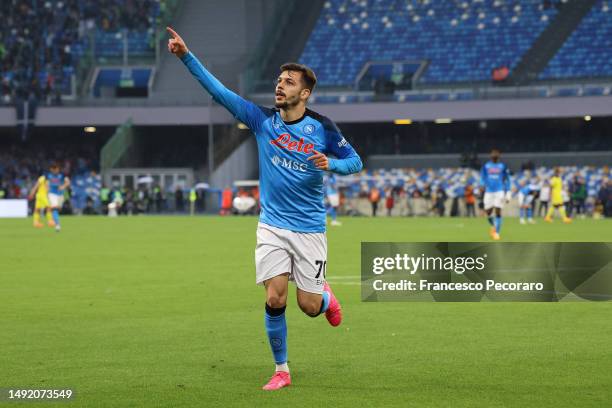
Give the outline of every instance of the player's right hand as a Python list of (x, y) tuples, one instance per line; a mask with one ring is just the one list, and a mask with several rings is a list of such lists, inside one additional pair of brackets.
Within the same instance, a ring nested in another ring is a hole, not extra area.
[(166, 27), (166, 29), (169, 34), (171, 38), (168, 41), (168, 51), (174, 54), (180, 58), (187, 54), (189, 51), (184, 41), (179, 34), (174, 31), (171, 27)]

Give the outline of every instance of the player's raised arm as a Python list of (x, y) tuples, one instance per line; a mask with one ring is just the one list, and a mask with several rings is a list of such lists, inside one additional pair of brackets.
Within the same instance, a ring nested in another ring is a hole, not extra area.
[(210, 93), (214, 100), (223, 106), (235, 116), (239, 120), (247, 125), (252, 131), (256, 131), (261, 119), (261, 113), (256, 105), (251, 102), (246, 100), (227, 88), (203, 66), (203, 64), (190, 52), (181, 36), (168, 26), (166, 29), (170, 36), (168, 43), (168, 50), (179, 58), (187, 67), (191, 73), (206, 90)]

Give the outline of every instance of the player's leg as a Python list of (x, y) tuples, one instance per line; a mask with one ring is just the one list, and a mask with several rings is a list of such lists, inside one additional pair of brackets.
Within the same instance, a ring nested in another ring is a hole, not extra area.
[(297, 291), (297, 301), (300, 308), (305, 314), (311, 317), (316, 317), (325, 312), (329, 305), (329, 293), (323, 291), (321, 294), (311, 293), (298, 288)]
[(488, 221), (490, 225), (489, 235), (493, 238), (495, 233), (495, 229), (493, 213), (493, 198), (491, 193), (485, 192), (483, 200), (483, 207), (485, 211)]
[(35, 228), (39, 228), (43, 227), (43, 225), (40, 221), (40, 218), (42, 209), (40, 208), (36, 205), (33, 212), (33, 225)]
[(265, 319), (265, 326), (272, 352), (274, 356), (277, 371), (289, 371), (287, 364), (287, 329), (285, 315), (286, 304), (288, 288), (288, 280), (289, 272), (264, 281), (266, 292)]
[(266, 294), (265, 317), (265, 327), (269, 342), (274, 358), (276, 366), (275, 373), (261, 389), (269, 391), (276, 390), (291, 385), (291, 380), (289, 372), (287, 352), (287, 327), (285, 315), (286, 303), (288, 287), (288, 272), (265, 281)]
[(552, 218), (554, 211), (556, 206), (554, 204), (549, 206), (547, 212), (546, 211), (545, 221), (550, 223), (551, 222), (553, 221)]
[(535, 222), (533, 218), (533, 206), (529, 205), (527, 209), (527, 217), (528, 223), (532, 224), (536, 223)]
[(276, 390), (290, 385), (291, 381), (287, 364), (287, 327), (285, 314), (289, 275), (292, 269), (291, 255), (284, 249), (283, 239), (280, 235), (283, 230), (259, 224), (257, 231), (257, 244), (255, 252), (256, 268), (256, 283), (265, 285), (266, 293), (266, 299), (264, 317), (264, 325), (276, 366), (275, 374), (263, 388), (265, 390)]
[(566, 206), (563, 204), (559, 206), (559, 212), (562, 218), (562, 221), (565, 223), (571, 223), (572, 219), (567, 215), (566, 210)]
[(51, 208), (47, 206), (44, 210), (47, 224), (51, 227), (55, 227), (55, 223), (52, 218), (52, 212)]
[[(58, 195), (54, 194), (49, 194), (49, 200), (51, 208), (53, 223), (57, 230), (59, 231), (60, 227), (59, 212), (59, 208), (62, 204), (62, 198), (64, 198)], [(48, 225), (52, 226), (52, 224)]]
[(494, 241), (495, 240), (499, 240), (500, 239), (500, 235), (502, 223), (502, 213), (501, 215), (502, 208), (500, 207), (495, 207), (495, 220), (494, 218), (495, 233), (493, 236)]
[(342, 309), (331, 288), (325, 280), (327, 265), (327, 242), (325, 233), (291, 233), (289, 241), (294, 262), (293, 276), (297, 287), (297, 299), (300, 309), (309, 316), (314, 317), (324, 313), (329, 323), (333, 326), (338, 326), (342, 320)]

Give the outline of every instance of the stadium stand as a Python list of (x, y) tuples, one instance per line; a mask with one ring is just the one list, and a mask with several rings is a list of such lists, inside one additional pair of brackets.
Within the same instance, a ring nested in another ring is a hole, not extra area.
[(612, 76), (612, 11), (607, 1), (599, 0), (549, 63), (545, 70), (540, 74), (540, 79), (586, 78)]
[[(358, 175), (336, 177), (341, 193), (346, 200), (344, 210), (350, 214), (370, 215), (370, 204), (368, 200), (371, 191), (376, 188), (380, 193), (380, 200), (388, 206), (387, 198), (391, 198), (390, 214), (407, 216), (420, 215), (466, 215), (463, 201), (468, 187), (472, 188), (475, 195), (479, 196), (479, 174), (477, 170), (461, 168), (417, 169), (407, 168), (365, 170)], [(611, 207), (607, 197), (612, 187), (612, 172), (609, 167), (575, 166), (561, 167), (569, 208), (571, 212), (571, 193), (578, 178), (585, 183), (587, 196), (584, 203), (587, 215), (596, 212), (596, 206), (600, 205), (604, 208)], [(553, 175), (553, 167), (539, 167), (533, 170), (526, 170), (518, 172), (512, 176), (513, 195), (515, 198), (522, 182), (529, 184), (537, 193)]]
[[(492, 69), (501, 66), (514, 67), (533, 42), (556, 14), (557, 9), (541, 1), (493, 1), (471, 0), (447, 2), (404, 0), (385, 1), (345, 0), (330, 0), (325, 3), (324, 8), (301, 57), (301, 62), (311, 66), (318, 73), (321, 86), (351, 85), (366, 62), (372, 60), (429, 60), (429, 65), (422, 78), (424, 83), (437, 83), (490, 80)], [(338, 59), (338, 55), (352, 56)]]
[[(107, 57), (121, 57), (124, 45), (118, 40), (126, 31), (130, 54), (139, 55), (152, 51), (154, 44), (153, 26), (161, 11), (166, 10), (166, 0), (69, 0), (65, 1), (49, 0), (12, 0), (0, 2), (0, 13), (5, 23), (0, 30), (0, 77), (2, 82), (0, 104), (11, 104), (17, 99), (33, 99), (51, 104), (60, 104), (60, 94), (71, 93), (71, 80), (81, 60), (95, 51), (96, 55)], [(91, 47), (90, 32), (96, 45)]]

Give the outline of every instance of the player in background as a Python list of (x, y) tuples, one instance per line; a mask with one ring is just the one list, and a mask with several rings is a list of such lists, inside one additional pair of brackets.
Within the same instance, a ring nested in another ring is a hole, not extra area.
[[(170, 38), (168, 44), (169, 51), (177, 56), (212, 97), (249, 128), (254, 135), (258, 146), (261, 212), (257, 232), (257, 243), (255, 251), (256, 283), (264, 285), (266, 294), (264, 318), (265, 328), (276, 365), (276, 372), (262, 389), (275, 390), (291, 385), (287, 353), (287, 326), (285, 316), (289, 280), (296, 281), (297, 304), (306, 315), (314, 317), (324, 314), (331, 325), (336, 326), (341, 323), (342, 313), (340, 305), (326, 280), (327, 248), (323, 177), (325, 170), (345, 175), (359, 172), (362, 167), (361, 159), (331, 120), (305, 107), (316, 83), (316, 75), (307, 67), (294, 63), (282, 64), (275, 91), (275, 109), (258, 106), (231, 91), (215, 78), (188, 49), (183, 40), (175, 31), (168, 27)], [(324, 340), (318, 345), (312, 345), (312, 352), (320, 352), (323, 348)]]
[(333, 226), (342, 226), (341, 222), (337, 220), (337, 210), (340, 204), (340, 197), (339, 193), (337, 189), (337, 184), (335, 176), (331, 174), (327, 177), (326, 188), (326, 196), (329, 207), (329, 214), (331, 218), (330, 224)]
[(49, 188), (49, 202), (56, 231), (59, 232), (61, 229), (59, 217), (59, 211), (63, 205), (64, 193), (65, 189), (70, 186), (70, 179), (60, 172), (59, 166), (56, 162), (50, 166), (50, 170), (47, 177)]
[(518, 201), (520, 209), (520, 224), (526, 224), (527, 222), (534, 225), (535, 221), (533, 219), (533, 207), (532, 205), (535, 193), (535, 190), (533, 190), (532, 185), (525, 180), (523, 180), (519, 183), (518, 196)]
[(553, 221), (552, 217), (556, 209), (558, 210), (561, 216), (564, 223), (569, 223), (573, 220), (567, 216), (566, 211), (563, 194), (563, 182), (561, 178), (561, 171), (558, 167), (554, 169), (554, 174), (549, 183), (551, 190), (551, 204), (546, 215), (545, 220), (547, 222), (552, 223)]
[(52, 219), (48, 198), (48, 182), (45, 176), (41, 175), (29, 193), (29, 198), (31, 201), (35, 196), (35, 204), (33, 214), (33, 226), (36, 228), (41, 228), (45, 225), (40, 222), (41, 213), (45, 212), (49, 227), (54, 227), (55, 225)]
[[(483, 165), (481, 172), (480, 183), (481, 187), (484, 191), (484, 209), (487, 215), (490, 226), (490, 235), (492, 239), (499, 241), (502, 221), (502, 216), (501, 212), (504, 204), (509, 201), (511, 193), (511, 184), (509, 171), (507, 166), (500, 161), (500, 151), (497, 149), (493, 149), (490, 154), (491, 159)], [(495, 214), (493, 215), (493, 209)]]

